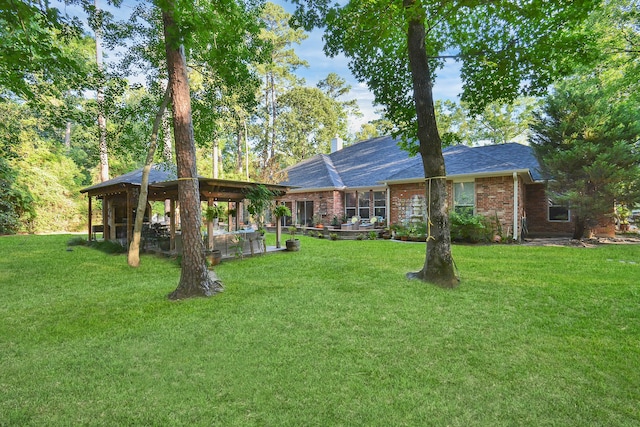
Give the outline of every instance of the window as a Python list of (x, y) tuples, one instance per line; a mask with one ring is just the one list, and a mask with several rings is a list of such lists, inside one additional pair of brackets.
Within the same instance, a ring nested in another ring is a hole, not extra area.
[(296, 223), (303, 226), (309, 226), (313, 225), (312, 220), (314, 213), (313, 205), (313, 201), (298, 201), (296, 204)]
[(473, 215), (475, 206), (475, 187), (474, 182), (458, 182), (454, 184), (454, 211), (459, 214)]
[(373, 195), (374, 197), (374, 216), (382, 218), (386, 218), (386, 191), (374, 191)]
[(345, 195), (345, 214), (348, 220), (353, 217), (357, 215), (357, 201), (355, 192), (346, 192)]
[(554, 202), (552, 199), (548, 199), (548, 217), (549, 221), (558, 222), (566, 222), (570, 221), (570, 212), (568, 207)]
[(370, 219), (370, 192), (366, 191), (367, 192), (360, 192), (358, 199), (358, 214), (361, 219)]

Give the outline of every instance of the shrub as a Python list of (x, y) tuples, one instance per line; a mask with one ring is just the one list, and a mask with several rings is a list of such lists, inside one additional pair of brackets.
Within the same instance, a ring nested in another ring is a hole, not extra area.
[(338, 236), (337, 233), (330, 233), (330, 239), (336, 241), (334, 240), (338, 240)]
[(459, 214), (453, 211), (450, 216), (451, 240), (459, 242), (467, 242), (471, 243), (486, 242), (490, 241), (492, 237), (493, 231), (485, 217), (478, 215)]
[(369, 231), (368, 236), (369, 240), (376, 240), (377, 236), (377, 232), (373, 231)]

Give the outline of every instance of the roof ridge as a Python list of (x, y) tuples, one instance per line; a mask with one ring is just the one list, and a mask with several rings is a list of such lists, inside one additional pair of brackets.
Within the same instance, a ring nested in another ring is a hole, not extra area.
[(321, 153), (320, 155), (323, 160), (330, 178), (335, 187), (340, 188), (345, 187), (344, 183), (340, 174), (334, 164), (331, 158), (328, 154)]

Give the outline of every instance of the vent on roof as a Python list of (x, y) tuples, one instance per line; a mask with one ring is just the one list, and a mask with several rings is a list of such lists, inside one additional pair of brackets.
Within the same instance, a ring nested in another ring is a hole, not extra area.
[(333, 153), (342, 149), (343, 147), (343, 143), (342, 139), (337, 136), (331, 140), (331, 153)]

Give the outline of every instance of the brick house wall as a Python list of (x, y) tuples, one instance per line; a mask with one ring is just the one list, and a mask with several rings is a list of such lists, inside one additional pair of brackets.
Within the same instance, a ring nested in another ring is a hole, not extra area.
[[(497, 215), (504, 235), (513, 236), (513, 210), (514, 184), (512, 174), (498, 177), (475, 178), (475, 213), (488, 218), (493, 224)], [(548, 201), (544, 183), (525, 184), (520, 176), (518, 178), (518, 213), (517, 234), (520, 235), (522, 218), (526, 218), (529, 235), (568, 235), (573, 232), (574, 224), (570, 222), (548, 221)], [(390, 200), (388, 213), (390, 224), (410, 222), (412, 216), (419, 215), (426, 219), (427, 210), (426, 183), (421, 182), (393, 185), (389, 186)], [(341, 218), (344, 214), (344, 192), (336, 190), (317, 192), (295, 193), (278, 198), (278, 202), (290, 203), (294, 223), (299, 223), (296, 210), (296, 201), (312, 201), (314, 213), (320, 215), (325, 226), (330, 225), (334, 216)], [(593, 233), (599, 236), (615, 236), (615, 229), (612, 219), (606, 218)], [(449, 207), (453, 206), (453, 181), (447, 179), (447, 202)], [(373, 216), (373, 202), (369, 214)]]
[(294, 224), (299, 224), (299, 219), (297, 218), (296, 203), (302, 201), (313, 202), (313, 211), (314, 215), (320, 215), (322, 219), (323, 225), (330, 225), (334, 215), (340, 218), (344, 212), (344, 192), (335, 190), (329, 190), (329, 191), (298, 193), (291, 193), (277, 199), (278, 203), (290, 203), (292, 214), (292, 220)]
[[(545, 184), (539, 183), (526, 185), (526, 199), (525, 201), (527, 208), (526, 214), (529, 234), (534, 235), (572, 235), (575, 226), (574, 221), (565, 222), (551, 221), (548, 220), (548, 199), (545, 188)], [(613, 217), (602, 218), (599, 224), (592, 231), (593, 235), (604, 237), (615, 237), (615, 226)]]
[[(476, 214), (481, 215), (489, 219), (493, 225), (496, 221), (496, 217), (499, 222), (504, 235), (512, 236), (514, 229), (514, 180), (512, 175), (506, 176), (479, 178), (475, 179), (476, 207)], [(523, 218), (525, 210), (524, 207), (525, 199), (524, 194), (525, 186), (521, 178), (517, 176), (518, 196), (518, 210), (517, 215), (518, 221), (515, 226), (518, 237), (521, 231), (521, 218)]]

